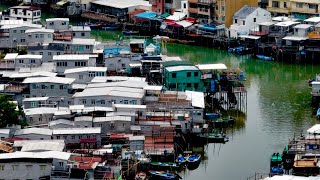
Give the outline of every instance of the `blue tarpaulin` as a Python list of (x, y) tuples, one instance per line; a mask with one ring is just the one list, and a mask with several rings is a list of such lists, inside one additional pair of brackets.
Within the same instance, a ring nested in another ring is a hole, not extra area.
[(104, 55), (112, 55), (119, 54), (120, 50), (120, 48), (112, 48), (110, 49), (104, 49)]
[(154, 12), (145, 12), (137, 14), (136, 13), (135, 17), (140, 18), (152, 19), (156, 17), (158, 15)]
[(216, 31), (217, 29), (215, 27), (205, 26), (199, 26), (200, 29), (208, 31)]
[(211, 92), (215, 92), (215, 81), (213, 80), (211, 80)]

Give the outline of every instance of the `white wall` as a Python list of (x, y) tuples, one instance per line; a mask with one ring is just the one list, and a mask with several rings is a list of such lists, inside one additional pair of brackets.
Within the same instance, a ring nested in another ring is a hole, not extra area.
[[(245, 20), (237, 19), (237, 23), (235, 25), (235, 23), (231, 25), (229, 30), (230, 32), (230, 37), (237, 38), (239, 34), (245, 35), (249, 34), (249, 31), (254, 28), (259, 26), (257, 25), (262, 22), (270, 22), (271, 20), (271, 13), (261, 8), (257, 8), (255, 11), (248, 16), (247, 16)], [(254, 18), (256, 18), (256, 20), (254, 23)], [(235, 19), (233, 19), (233, 22), (235, 22)], [(245, 25), (243, 25), (243, 22), (245, 22)]]
[[(0, 161), (0, 166), (4, 166), (4, 170), (0, 172), (0, 178), (3, 179), (9, 180), (16, 179), (38, 179), (43, 176), (50, 176), (51, 174), (51, 163), (47, 163), (23, 162), (15, 162), (1, 163)], [(15, 168), (13, 171), (13, 166), (15, 166)]]
[(46, 23), (46, 28), (49, 29), (53, 29), (57, 31), (62, 30), (68, 30), (69, 28), (69, 21), (55, 20), (57, 21), (51, 21)]
[(22, 135), (16, 135), (13, 137), (26, 138), (30, 140), (50, 140), (51, 138), (51, 136), (50, 135), (34, 134), (26, 134)]

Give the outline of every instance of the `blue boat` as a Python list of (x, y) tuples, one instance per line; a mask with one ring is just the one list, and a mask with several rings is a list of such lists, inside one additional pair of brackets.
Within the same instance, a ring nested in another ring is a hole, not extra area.
[(193, 170), (198, 168), (200, 164), (201, 160), (201, 155), (193, 154), (194, 155), (190, 155), (187, 159), (187, 167), (189, 170)]
[(177, 164), (182, 165), (186, 163), (187, 161), (187, 157), (180, 154), (177, 158), (176, 161)]
[(284, 169), (280, 166), (276, 167), (272, 167), (271, 169), (271, 173), (276, 174), (283, 174), (284, 173)]
[(251, 53), (251, 49), (247, 48), (243, 46), (237, 46), (239, 47), (229, 48), (228, 47), (228, 52), (231, 53), (242, 55), (249, 54)]
[(178, 176), (175, 174), (169, 173), (162, 171), (157, 171), (149, 170), (149, 172), (151, 175), (152, 179), (167, 180), (173, 180), (180, 179), (179, 176)]
[(271, 57), (266, 56), (262, 55), (256, 55), (256, 56), (259, 60), (268, 61), (272, 61), (275, 60)]

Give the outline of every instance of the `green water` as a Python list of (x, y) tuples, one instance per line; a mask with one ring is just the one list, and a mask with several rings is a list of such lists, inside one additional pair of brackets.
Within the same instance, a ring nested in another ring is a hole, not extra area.
[(314, 77), (320, 70), (320, 66), (316, 65), (296, 64), (287, 64), (279, 62), (267, 62), (254, 59), (249, 56), (238, 56), (230, 54), (225, 51), (179, 44), (172, 44), (168, 43), (167, 48), (168, 54), (174, 56), (179, 56), (183, 59), (195, 63), (224, 63), (229, 67), (238, 67), (246, 72), (247, 78), (246, 84), (247, 90), (247, 109), (244, 124), (235, 129), (228, 131), (230, 141), (225, 144), (209, 144), (206, 148), (207, 156), (207, 160), (202, 161), (200, 167), (195, 170), (182, 173), (183, 178), (187, 180), (194, 180), (198, 179), (209, 180), (215, 179), (220, 180), (227, 180), (246, 179), (256, 173), (265, 174), (269, 172), (269, 164), (272, 153), (277, 152), (281, 152), (290, 138), (295, 134), (305, 133), (307, 129), (318, 121), (312, 116), (310, 89), (308, 85), (307, 80)]

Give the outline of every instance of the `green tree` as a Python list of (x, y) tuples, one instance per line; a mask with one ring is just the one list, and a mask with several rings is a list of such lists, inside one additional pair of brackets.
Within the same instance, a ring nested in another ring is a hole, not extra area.
[(9, 124), (20, 124), (19, 119), (20, 114), (21, 116), (21, 111), (17, 111), (16, 109), (16, 105), (14, 103), (10, 102), (11, 100), (12, 99), (8, 96), (0, 94), (0, 128), (2, 127), (6, 127), (8, 123)]

